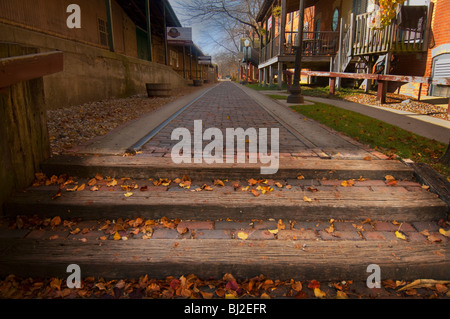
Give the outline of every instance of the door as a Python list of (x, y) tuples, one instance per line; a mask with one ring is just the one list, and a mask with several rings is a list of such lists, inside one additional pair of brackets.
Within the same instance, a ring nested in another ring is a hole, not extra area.
[[(450, 78), (450, 53), (446, 53), (438, 56), (433, 59), (432, 76), (433, 78), (436, 77)], [(450, 86), (438, 85), (433, 84), (431, 88), (431, 95), (433, 96), (446, 97), (450, 97)]]

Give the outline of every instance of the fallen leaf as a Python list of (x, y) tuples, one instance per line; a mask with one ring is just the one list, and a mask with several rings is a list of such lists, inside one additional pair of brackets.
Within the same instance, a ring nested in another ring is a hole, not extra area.
[(84, 190), (86, 185), (84, 184), (83, 184), (77, 188), (77, 191), (83, 191)]
[(53, 289), (61, 290), (62, 279), (54, 278), (52, 278), (50, 282), (50, 287)]
[(291, 280), (291, 288), (296, 291), (298, 292), (302, 290), (302, 283), (299, 281), (295, 281)]
[(61, 189), (59, 189), (56, 194), (52, 196), (52, 200), (54, 200), (59, 197), (61, 197), (62, 193)]
[(355, 181), (353, 180), (344, 180), (341, 184), (341, 186), (346, 187), (353, 187), (355, 183)]
[(212, 299), (214, 295), (213, 293), (205, 292), (200, 290), (200, 293), (204, 299)]
[(372, 157), (371, 156), (367, 156), (363, 158), (363, 160), (370, 161), (372, 160)]
[(317, 188), (313, 187), (308, 187), (307, 190), (314, 193), (314, 192), (318, 192), (319, 190)]
[(258, 197), (260, 194), (257, 190), (253, 189), (252, 188), (251, 193), (256, 197)]
[(319, 288), (320, 286), (320, 282), (319, 282), (315, 280), (311, 280), (308, 284), (308, 288), (312, 289)]
[(60, 216), (56, 216), (51, 220), (50, 224), (52, 228), (53, 227), (60, 225), (62, 221), (61, 220)]
[(395, 233), (396, 237), (403, 240), (406, 240), (406, 236), (400, 231), (397, 230)]
[(386, 182), (387, 181), (395, 180), (395, 178), (391, 175), (386, 175), (385, 178)]
[(107, 183), (107, 186), (110, 187), (116, 186), (118, 183), (116, 179), (111, 180), (113, 181)]
[(128, 192), (124, 194), (125, 197), (129, 197), (133, 196), (133, 193), (132, 192)]
[(237, 237), (242, 240), (246, 240), (248, 238), (248, 234), (244, 232), (240, 231), (242, 232), (238, 232)]
[(346, 293), (340, 290), (338, 290), (336, 294), (336, 298), (339, 299), (348, 299), (348, 297)]
[(282, 230), (283, 230), (287, 227), (286, 226), (283, 222), (282, 219), (279, 219), (278, 223), (277, 224), (277, 229)]
[(303, 199), (303, 201), (308, 202), (312, 202), (312, 199), (311, 199), (306, 196), (304, 196)]
[(71, 192), (73, 192), (77, 190), (78, 186), (78, 185), (73, 186), (75, 187), (68, 189), (70, 188), (66, 188), (66, 191)]
[(95, 180), (96, 178), (99, 182), (100, 181), (104, 179), (102, 175), (98, 173), (95, 175)]
[(439, 283), (435, 285), (436, 289), (439, 293), (444, 293), (448, 291), (448, 289), (445, 285), (441, 284), (440, 285)]
[(442, 228), (440, 228), (439, 231), (439, 233), (447, 237), (450, 237), (450, 229), (448, 230), (447, 231)]
[(300, 175), (297, 176), (297, 179), (299, 180), (303, 180), (306, 178), (304, 176), (300, 174)]
[(318, 298), (322, 298), (326, 297), (326, 293), (320, 290), (320, 288), (314, 288), (314, 295)]
[(90, 188), (92, 189), (89, 190), (94, 191), (98, 191), (99, 190), (99, 186), (96, 185)]
[(271, 299), (271, 297), (266, 293), (262, 293), (264, 294), (261, 294), (260, 298), (263, 299)]
[(54, 235), (50, 237), (49, 236), (49, 240), (54, 240), (59, 238), (59, 236), (58, 235)]
[(116, 241), (121, 239), (121, 237), (119, 233), (117, 231), (113, 237), (114, 241), (115, 239)]
[(89, 179), (88, 186), (93, 186), (97, 183), (97, 179), (96, 178), (94, 178), (90, 180)]
[(214, 185), (225, 186), (224, 182), (222, 180), (218, 179), (219, 180), (214, 180)]
[(433, 234), (432, 234), (428, 236), (427, 239), (432, 242), (440, 242), (443, 240), (437, 236)]
[(70, 234), (75, 235), (81, 232), (80, 228), (76, 228), (76, 229), (70, 232)]
[(279, 182), (275, 182), (275, 185), (279, 188), (283, 188), (283, 185)]
[(248, 180), (248, 184), (251, 186), (258, 184), (256, 183), (258, 182), (254, 179), (252, 178)]
[(275, 230), (268, 229), (269, 232), (275, 235), (276, 234), (278, 233), (279, 229), (273, 229)]

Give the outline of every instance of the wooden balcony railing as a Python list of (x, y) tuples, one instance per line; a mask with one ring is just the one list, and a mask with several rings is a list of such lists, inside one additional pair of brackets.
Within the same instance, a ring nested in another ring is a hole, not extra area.
[[(303, 32), (303, 56), (331, 56), (335, 55), (338, 49), (339, 41), (339, 32), (327, 31), (320, 31), (316, 32)], [(268, 60), (280, 54), (280, 37), (278, 36), (264, 46), (262, 49), (262, 56), (260, 61), (263, 62)], [(283, 46), (283, 55), (294, 55), (297, 43), (298, 33), (287, 31), (285, 34)]]
[(417, 19), (416, 23), (411, 24), (404, 21), (400, 23), (395, 18), (391, 24), (383, 29), (377, 29), (372, 26), (372, 22), (375, 17), (375, 13), (367, 13), (356, 16), (354, 41), (353, 44), (354, 55), (384, 54), (390, 51), (395, 52), (419, 52), (424, 50), (426, 46), (424, 40), (426, 37), (427, 7), (420, 6), (412, 9), (415, 10), (422, 8), (423, 12), (423, 16)]

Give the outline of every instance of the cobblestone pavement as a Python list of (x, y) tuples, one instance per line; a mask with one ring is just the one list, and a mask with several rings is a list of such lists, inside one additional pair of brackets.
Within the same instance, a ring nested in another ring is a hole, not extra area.
[[(267, 128), (269, 133), (268, 138), (268, 150), (270, 150), (270, 128), (279, 128), (280, 156), (288, 156), (292, 155), (314, 157), (319, 156), (298, 139), (245, 93), (234, 84), (229, 82), (224, 82), (208, 92), (180, 115), (172, 121), (144, 146), (142, 150), (144, 155), (148, 155), (158, 157), (169, 157), (172, 148), (179, 140), (171, 140), (172, 131), (177, 128), (187, 128), (193, 135), (194, 129), (194, 120), (201, 120), (203, 125), (203, 129), (212, 128), (219, 128), (225, 136), (225, 128), (242, 128), (245, 130), (249, 128)], [(203, 146), (207, 145), (210, 141), (204, 141)], [(252, 141), (246, 140), (246, 144)]]

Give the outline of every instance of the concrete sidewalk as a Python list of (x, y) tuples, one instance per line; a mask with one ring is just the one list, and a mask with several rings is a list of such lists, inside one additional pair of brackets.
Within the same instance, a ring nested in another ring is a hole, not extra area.
[[(450, 138), (450, 121), (440, 119), (425, 115), (420, 115), (415, 113), (387, 108), (366, 105), (344, 100), (306, 96), (305, 97), (306, 101), (318, 102), (335, 106), (344, 109), (356, 112), (379, 120), (412, 132), (419, 135), (444, 143), (448, 143)], [(288, 95), (287, 91), (269, 90), (261, 90), (260, 93), (267, 95)], [(277, 100), (282, 104), (287, 106), (291, 105), (284, 100)]]

